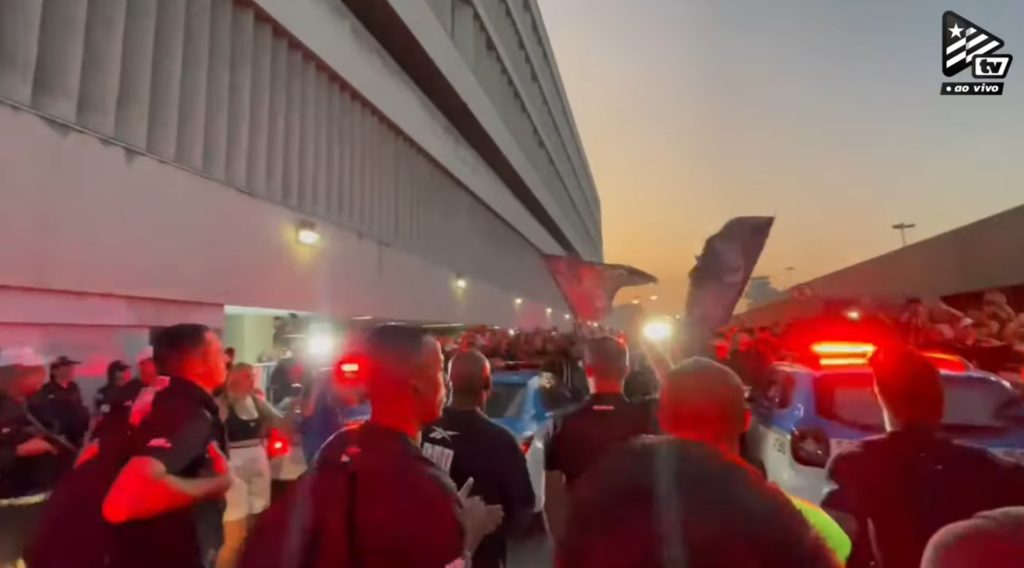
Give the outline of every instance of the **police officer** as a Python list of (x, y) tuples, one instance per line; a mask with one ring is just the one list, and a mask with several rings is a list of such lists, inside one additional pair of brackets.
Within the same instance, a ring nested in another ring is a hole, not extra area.
[(590, 384), (591, 395), (583, 404), (556, 418), (545, 451), (545, 514), (553, 537), (557, 542), (562, 535), (567, 511), (567, 487), (617, 446), (638, 436), (656, 432), (653, 402), (649, 400), (629, 401), (623, 395), (624, 379), (630, 373), (628, 348), (612, 337), (602, 337), (589, 340), (585, 352), (585, 368)]
[(36, 524), (40, 510), (59, 475), (69, 468), (73, 459), (73, 451), (54, 438), (28, 410), (26, 402), (29, 397), (39, 391), (46, 379), (46, 371), (44, 361), (29, 348), (6, 348), (0, 352), (0, 566), (15, 565), (22, 554), (22, 550)]
[(826, 470), (831, 485), (821, 505), (836, 516), (855, 540), (849, 567), (868, 566), (875, 559), (887, 568), (919, 567), (927, 541), (943, 526), (966, 519), (982, 511), (1024, 504), (1024, 468), (1002, 460), (984, 450), (955, 443), (940, 433), (944, 410), (944, 393), (939, 373), (923, 355), (907, 349), (882, 350), (873, 362), (876, 392), (884, 413), (887, 434), (860, 442), (859, 447), (834, 455)]
[(521, 528), (528, 524), (535, 500), (524, 453), (511, 432), (487, 418), (483, 410), (491, 390), (490, 366), (485, 356), (477, 350), (466, 350), (457, 353), (451, 361), (449, 375), (453, 391), (451, 403), (444, 411), (441, 418), (424, 431), (423, 453), (449, 474), (457, 486), (462, 486), (470, 479), (474, 480), (474, 493), (488, 503), (501, 504), (506, 519), (501, 527), (483, 540), (473, 556), (472, 565), (477, 568), (491, 568), (504, 566), (507, 552), (507, 538), (510, 527)]
[(53, 432), (61, 436), (77, 447), (81, 447), (89, 426), (90, 412), (83, 400), (79, 386), (74, 380), (75, 368), (81, 363), (63, 354), (50, 364), (50, 379), (30, 401), (31, 412), (38, 418)]
[(162, 329), (155, 339), (155, 358), (159, 369), (170, 378), (149, 402), (136, 402), (129, 415), (130, 435), (117, 437), (122, 428), (107, 428), (95, 443), (99, 450), (73, 470), (53, 495), (40, 530), (41, 537), (32, 544), (29, 565), (46, 568), (67, 566), (116, 568), (140, 566), (176, 568), (210, 568), (223, 539), (222, 524), (224, 497), (233, 480), (224, 454), (226, 442), (217, 404), (211, 393), (224, 385), (226, 370), (223, 348), (217, 335), (203, 324), (181, 324)]
[(501, 521), (501, 506), (486, 507), (481, 499), (457, 493), (451, 479), (423, 455), (418, 445), (422, 428), (439, 418), (445, 394), (443, 384), (443, 358), (438, 342), (417, 329), (399, 326), (384, 326), (374, 330), (366, 340), (365, 375), (373, 411), (368, 422), (338, 432), (321, 449), (311, 471), (286, 497), (271, 505), (270, 511), (261, 518), (247, 543), (242, 562), (244, 568), (298, 566), (350, 566), (443, 568), (464, 565), (483, 537), (494, 530)]

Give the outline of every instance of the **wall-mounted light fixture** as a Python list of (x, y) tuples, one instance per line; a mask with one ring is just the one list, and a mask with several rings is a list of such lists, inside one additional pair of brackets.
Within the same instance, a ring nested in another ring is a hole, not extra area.
[(315, 246), (321, 241), (321, 235), (317, 230), (314, 222), (306, 220), (302, 220), (297, 224), (296, 231), (296, 238), (299, 243), (308, 246)]

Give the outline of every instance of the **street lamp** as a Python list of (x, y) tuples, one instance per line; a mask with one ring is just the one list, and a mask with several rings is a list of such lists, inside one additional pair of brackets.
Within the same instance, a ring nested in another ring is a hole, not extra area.
[(912, 229), (916, 227), (917, 224), (902, 222), (892, 225), (892, 229), (897, 230), (900, 232), (902, 247), (906, 247), (907, 243), (906, 236), (906, 230)]

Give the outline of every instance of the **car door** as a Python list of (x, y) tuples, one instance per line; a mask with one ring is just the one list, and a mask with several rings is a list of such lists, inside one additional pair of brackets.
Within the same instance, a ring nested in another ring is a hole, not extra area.
[(771, 480), (783, 475), (789, 464), (789, 430), (786, 426), (793, 404), (794, 378), (788, 371), (773, 368), (764, 386), (751, 394), (751, 408), (754, 418), (747, 440), (748, 446), (748, 457), (754, 466), (760, 468)]

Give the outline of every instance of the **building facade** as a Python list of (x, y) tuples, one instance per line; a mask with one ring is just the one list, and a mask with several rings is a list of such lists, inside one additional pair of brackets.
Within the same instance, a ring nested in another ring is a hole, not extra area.
[[(0, 243), (0, 346), (29, 343), (52, 355), (128, 357), (148, 343), (150, 329), (187, 319), (265, 337), (270, 322), (226, 322), (229, 317), (294, 311), (338, 320), (363, 319), (535, 326), (567, 323), (565, 303), (545, 269), (540, 254), (574, 254), (591, 261), (602, 259), (600, 204), (535, 0), (5, 0), (0, 3)], [(299, 227), (313, 227), (320, 241), (311, 247), (296, 241)]]

